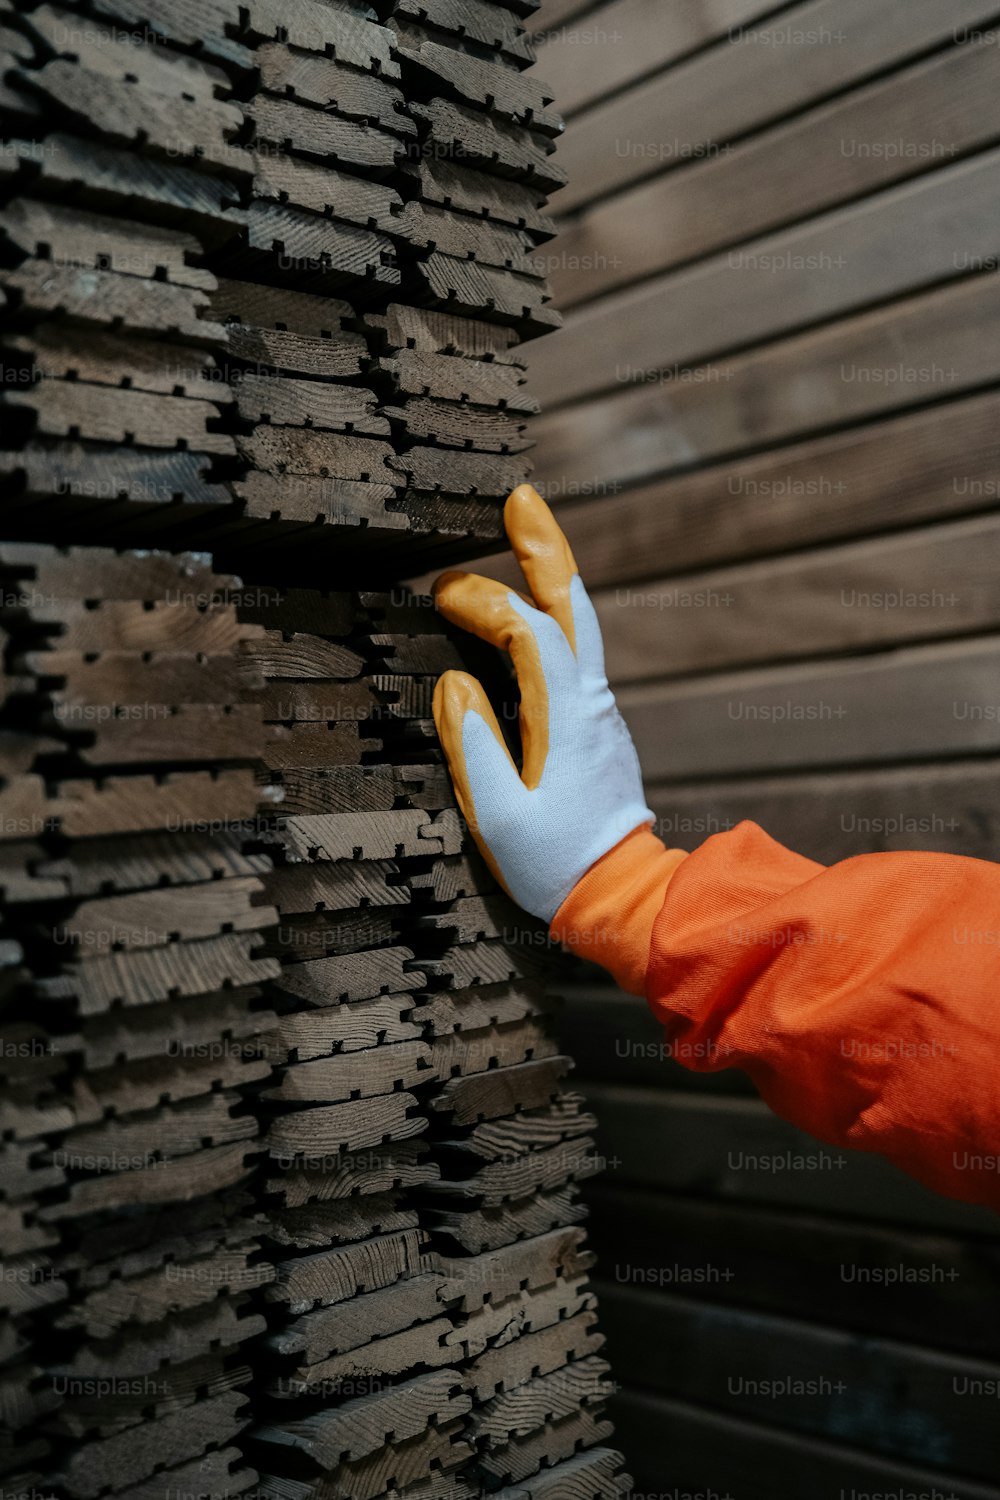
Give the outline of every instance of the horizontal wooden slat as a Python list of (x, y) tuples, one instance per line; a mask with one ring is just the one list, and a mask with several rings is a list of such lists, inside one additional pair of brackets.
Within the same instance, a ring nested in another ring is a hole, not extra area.
[[(643, 577), (666, 565), (681, 570), (902, 526), (992, 506), (1000, 496), (1000, 393), (993, 392), (844, 432), (840, 432), (695, 473), (660, 480), (622, 494), (608, 493), (589, 500), (559, 499), (564, 489), (538, 481), (569, 537), (582, 575), (591, 589)], [(506, 563), (505, 579), (519, 578), (507, 552), (484, 563), (492, 569)]]
[(608, 676), (616, 684), (737, 665), (864, 650), (900, 643), (1000, 629), (1000, 515), (989, 515), (943, 526), (728, 569), (655, 579), (592, 594), (604, 638)]
[(864, 1453), (853, 1446), (803, 1438), (774, 1426), (724, 1416), (693, 1405), (628, 1391), (612, 1405), (617, 1442), (625, 1453), (635, 1481), (634, 1493), (662, 1494), (664, 1455), (669, 1455), (669, 1482), (676, 1495), (687, 1492), (721, 1500), (784, 1500), (807, 1495), (817, 1500), (869, 1500), (924, 1496), (928, 1500), (1000, 1500), (1000, 1488), (927, 1465), (918, 1467)]
[(527, 21), (526, 26), (532, 35), (542, 34), (561, 25), (578, 15), (592, 8), (594, 0), (543, 0), (538, 9)]
[(958, 30), (988, 20), (996, 7), (982, 0), (907, 0), (905, 7), (888, 0), (816, 0), (812, 3), (786, 8), (758, 27), (753, 27), (575, 120), (568, 130), (560, 158), (571, 180), (558, 205), (563, 213), (667, 167), (679, 165), (785, 114), (789, 114), (936, 45), (946, 45)]
[(966, 264), (992, 263), (1000, 237), (1000, 151), (992, 150), (792, 228), (757, 240), (578, 311), (560, 332), (529, 347), (528, 356), (533, 392), (552, 407), (632, 381), (652, 381), (658, 373), (700, 362), (912, 291), (933, 282), (956, 277)]
[(538, 481), (544, 489), (582, 480), (594, 486), (627, 485), (667, 471), (774, 444), (965, 391), (998, 380), (1000, 372), (1000, 276), (976, 277), (743, 354), (702, 366), (678, 378), (651, 382), (547, 415), (535, 427), (540, 456)]
[[(695, 1301), (670, 1291), (615, 1285), (602, 1280), (596, 1284), (610, 1360), (632, 1386), (842, 1443), (921, 1466), (944, 1465), (991, 1480), (996, 1474), (995, 1395), (969, 1395), (969, 1388), (987, 1391), (1000, 1388), (1000, 1365), (936, 1352), (891, 1340), (863, 1337), (813, 1323)], [(911, 1335), (919, 1346), (919, 1325)], [(820, 1305), (815, 1318), (825, 1317)]]
[(829, 864), (857, 855), (892, 850), (926, 850), (1000, 861), (1000, 760), (988, 759), (912, 767), (888, 767), (858, 771), (714, 782), (692, 786), (654, 786), (647, 789), (648, 804), (657, 814), (656, 831), (670, 846), (693, 850), (706, 838), (729, 829), (746, 819), (757, 823), (776, 839), (804, 856)]
[(829, 766), (992, 753), (1000, 751), (1000, 636), (917, 648), (818, 665), (762, 670), (695, 681), (626, 688), (619, 696), (620, 707), (632, 731), (647, 778), (654, 781), (771, 771), (794, 766)]
[(1000, 49), (986, 41), (955, 47), (742, 143), (729, 151), (657, 178), (569, 220), (551, 250), (553, 296), (561, 310), (670, 267), (861, 196), (990, 144), (1000, 133), (1000, 122), (991, 107), (1000, 86)]
[(932, 1228), (905, 1229), (852, 1218), (821, 1216), (793, 1205), (787, 1209), (662, 1193), (615, 1183), (608, 1172), (586, 1185), (586, 1195), (592, 1207), (592, 1239), (603, 1278), (617, 1285), (663, 1288), (703, 1302), (755, 1309), (908, 1341), (995, 1359), (997, 1342), (981, 1311), (1000, 1295), (1000, 1234), (957, 1237)]
[[(614, 0), (553, 31), (539, 53), (538, 69), (550, 85), (565, 118), (604, 97), (672, 63), (773, 8), (774, 0), (678, 0), (666, 7), (661, 0)], [(547, 6), (541, 12), (543, 24), (547, 24)]]
[(996, 1217), (987, 1210), (948, 1199), (929, 1191), (876, 1155), (823, 1145), (779, 1118), (758, 1100), (674, 1093), (658, 1089), (587, 1084), (586, 1095), (599, 1120), (599, 1144), (614, 1182), (667, 1192), (685, 1192), (742, 1202), (800, 1208), (926, 1227), (996, 1234)]

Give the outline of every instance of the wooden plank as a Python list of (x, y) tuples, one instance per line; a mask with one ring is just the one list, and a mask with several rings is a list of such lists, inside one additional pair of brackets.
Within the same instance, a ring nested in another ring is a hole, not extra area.
[(241, 256), (232, 255), (233, 269), (243, 269), (263, 279), (276, 275), (309, 293), (326, 292), (332, 287), (399, 286), (400, 278), (393, 241), (380, 231), (306, 211), (272, 199), (255, 198), (246, 211), (245, 253)]
[[(583, 576), (592, 590), (637, 578), (634, 536), (643, 536), (645, 556), (685, 569), (883, 531), (991, 507), (1000, 492), (996, 474), (1000, 395), (987, 393), (816, 439), (694, 473), (656, 480), (618, 495), (612, 488), (601, 500), (564, 500), (558, 512)], [(520, 575), (508, 555), (490, 561), (490, 570), (520, 588)], [(551, 503), (559, 504), (560, 489), (538, 480)], [(596, 448), (581, 461), (580, 472), (597, 454)]]
[(417, 1107), (417, 1100), (409, 1093), (398, 1092), (371, 1098), (297, 1111), (274, 1119), (267, 1136), (267, 1146), (271, 1155), (280, 1160), (305, 1159), (375, 1146), (387, 1140), (404, 1140), (427, 1130), (427, 1118), (410, 1112)]
[(521, 337), (527, 339), (559, 327), (561, 323), (560, 315), (545, 305), (548, 295), (545, 284), (535, 278), (435, 250), (417, 269), (423, 284), (424, 296), (420, 299), (473, 314), (477, 312), (514, 322)]
[[(564, 1417), (544, 1423), (537, 1431), (524, 1438), (514, 1438), (502, 1449), (479, 1455), (477, 1469), (488, 1481), (511, 1484), (528, 1479), (564, 1461), (573, 1462), (575, 1455), (611, 1438), (614, 1432), (613, 1424), (585, 1408)], [(540, 1482), (551, 1484), (542, 1474)]]
[(893, 1489), (914, 1493), (953, 1495), (956, 1500), (996, 1500), (1000, 1493), (992, 1484), (982, 1484), (941, 1469), (887, 1461), (846, 1444), (804, 1440), (770, 1423), (765, 1425), (711, 1413), (696, 1405), (658, 1398), (631, 1391), (615, 1404), (618, 1438), (627, 1449), (639, 1484), (655, 1485), (661, 1472), (663, 1444), (676, 1456), (672, 1474), (679, 1486), (738, 1493), (750, 1500), (771, 1500), (778, 1486), (791, 1485), (797, 1493), (815, 1484), (818, 1465), (829, 1493), (891, 1493)]
[(277, 1243), (299, 1249), (327, 1248), (331, 1242), (360, 1241), (378, 1234), (417, 1228), (419, 1221), (416, 1209), (401, 1206), (402, 1194), (398, 1189), (385, 1193), (374, 1193), (271, 1211), (268, 1224), (269, 1237)]
[(393, 357), (378, 360), (378, 369), (390, 374), (401, 394), (455, 402), (468, 402), (520, 413), (535, 413), (539, 405), (524, 389), (525, 379), (518, 367), (496, 362), (487, 363), (413, 350), (405, 350)]
[(474, 1200), (482, 1208), (494, 1208), (533, 1196), (537, 1193), (545, 1194), (567, 1183), (583, 1180), (604, 1169), (605, 1163), (596, 1153), (592, 1139), (584, 1138), (557, 1147), (531, 1152), (508, 1163), (491, 1163), (479, 1169), (472, 1177), (464, 1179), (443, 1179), (434, 1187), (434, 1200)]
[[(563, 404), (608, 388), (625, 379), (656, 380), (656, 372), (682, 366), (774, 337), (955, 276), (958, 254), (989, 260), (998, 235), (997, 181), (1000, 176), (1000, 153), (994, 150), (809, 221), (805, 226), (779, 232), (685, 270), (660, 276), (610, 301), (578, 312), (557, 335), (527, 354), (535, 389), (543, 402)], [(602, 350), (599, 363), (588, 358), (594, 346)]]
[(448, 1113), (452, 1118), (452, 1123), (459, 1126), (497, 1119), (522, 1110), (536, 1109), (552, 1101), (559, 1092), (562, 1080), (570, 1067), (569, 1058), (551, 1057), (538, 1061), (494, 1070), (485, 1076), (460, 1077), (447, 1080), (441, 1090), (429, 1102), (431, 1109)]
[(398, 235), (402, 230), (402, 200), (394, 189), (380, 182), (373, 182), (311, 162), (261, 149), (255, 155), (254, 190), (259, 197), (289, 202), (318, 213)]
[(829, 653), (849, 653), (914, 641), (1000, 629), (1000, 586), (994, 561), (1000, 553), (1000, 522), (993, 516), (897, 534), (885, 541), (869, 541), (731, 569), (650, 580), (592, 596), (604, 637), (608, 675), (618, 683)]
[(990, 21), (993, 12), (985, 0), (961, 0), (953, 4), (921, 0), (908, 9), (905, 22), (889, 8), (872, 9), (860, 0), (815, 0), (753, 26), (739, 26), (734, 36), (590, 111), (568, 129), (560, 154), (571, 184), (563, 193), (559, 211), (566, 213), (663, 168), (698, 159), (732, 139), (804, 107), (931, 48), (951, 41), (963, 28)]
[(82, 902), (55, 927), (60, 944), (91, 953), (106, 953), (113, 947), (128, 949), (158, 946), (172, 940), (212, 937), (224, 931), (248, 931), (271, 925), (277, 918), (276, 910), (263, 904), (251, 904), (254, 896), (263, 897), (264, 889), (257, 877), (249, 876), (119, 895), (102, 895)]
[(541, 1375), (548, 1374), (575, 1360), (600, 1353), (604, 1337), (594, 1329), (596, 1315), (592, 1312), (583, 1312), (568, 1320), (512, 1340), (509, 1344), (488, 1350), (471, 1362), (467, 1369), (467, 1388), (473, 1390), (478, 1400), (487, 1400), (502, 1392), (508, 1392)]
[(32, 356), (33, 373), (40, 378), (80, 381), (176, 396), (200, 397), (221, 404), (232, 401), (232, 393), (223, 382), (216, 359), (207, 350), (194, 347), (175, 346), (168, 351), (154, 340), (125, 339), (109, 334), (91, 334), (84, 343), (73, 339), (62, 327), (43, 324), (26, 334), (10, 336), (7, 346)]
[(607, 1361), (595, 1356), (589, 1356), (547, 1376), (542, 1376), (511, 1392), (494, 1397), (475, 1410), (470, 1418), (470, 1427), (477, 1440), (489, 1449), (504, 1447), (511, 1438), (528, 1436), (544, 1422), (573, 1414), (577, 1409), (603, 1400), (612, 1394), (615, 1388), (607, 1377), (610, 1369)]
[(210, 293), (216, 282), (211, 273), (189, 263), (202, 249), (194, 236), (182, 231), (145, 225), (36, 200), (17, 198), (5, 206), (0, 217), (2, 232), (25, 256), (54, 261), (60, 266), (108, 272), (146, 280), (153, 279)]
[(991, 636), (979, 641), (912, 648), (812, 667), (799, 666), (717, 677), (700, 682), (626, 688), (618, 702), (631, 728), (647, 775), (654, 781), (798, 767), (829, 766), (995, 752), (1000, 744), (1000, 717), (996, 712), (997, 638)]
[(486, 1072), (494, 1068), (505, 1068), (556, 1055), (559, 1045), (548, 1035), (544, 1021), (527, 1018), (477, 1030), (454, 1032), (435, 1040), (432, 1051), (434, 1067), (440, 1078), (466, 1076)]
[(65, 967), (63, 973), (39, 982), (42, 992), (54, 999), (75, 999), (82, 1015), (96, 1014), (117, 1005), (142, 1005), (160, 1002), (176, 996), (213, 993), (229, 985), (246, 986), (277, 977), (278, 966), (273, 960), (254, 957), (261, 939), (254, 933), (227, 935), (153, 949), (103, 955)]
[(338, 165), (378, 171), (392, 171), (402, 151), (401, 142), (393, 135), (379, 130), (368, 123), (344, 120), (328, 112), (295, 103), (288, 99), (258, 95), (244, 108), (255, 127), (255, 140), (281, 149), (330, 160)]
[(331, 958), (318, 959), (275, 976), (278, 989), (296, 999), (296, 1010), (308, 1005), (323, 1009), (340, 1004), (351, 1003), (387, 994), (408, 996), (408, 992), (426, 986), (426, 977), (412, 966), (414, 955), (412, 949), (399, 946), (372, 953), (357, 953)]
[(403, 407), (383, 407), (385, 416), (395, 418), (410, 436), (424, 443), (438, 443), (445, 447), (491, 453), (520, 453), (532, 446), (532, 440), (526, 436), (525, 424), (504, 413), (420, 396), (416, 396)]
[(749, 782), (718, 781), (701, 786), (649, 788), (650, 806), (658, 813), (657, 832), (671, 844), (693, 849), (701, 839), (750, 818), (794, 850), (827, 865), (858, 854), (903, 849), (931, 850), (996, 861), (1000, 856), (1000, 763), (988, 758), (907, 768), (888, 767), (846, 772), (757, 778)]
[[(451, 1277), (445, 1299), (459, 1313), (470, 1315), (498, 1303), (508, 1303), (539, 1291), (558, 1287), (561, 1282), (578, 1282), (593, 1265), (594, 1257), (585, 1246), (585, 1233), (580, 1227), (557, 1229), (531, 1240), (516, 1242), (479, 1256), (450, 1258), (437, 1255), (434, 1261)], [(460, 1339), (465, 1324), (455, 1326)]]
[(620, 1452), (602, 1447), (581, 1453), (523, 1482), (496, 1492), (497, 1500), (622, 1500), (634, 1492), (631, 1476), (623, 1472), (624, 1458)]
[(251, 4), (241, 9), (241, 19), (248, 37), (256, 42), (267, 42), (277, 39), (291, 46), (335, 58), (341, 62), (388, 79), (399, 80), (400, 68), (392, 53), (393, 35), (388, 29), (375, 25), (347, 9), (328, 5), (319, 0), (297, 0), (294, 16), (277, 0), (252, 0)]
[(239, 227), (239, 190), (233, 179), (211, 177), (190, 166), (127, 152), (96, 142), (57, 133), (46, 135), (46, 151), (40, 155), (35, 142), (10, 143), (9, 149), (30, 162), (37, 174), (35, 189), (40, 195), (53, 194), (65, 202), (75, 202), (99, 211), (113, 210), (131, 217), (170, 210), (182, 224), (189, 225), (207, 247), (226, 239)]
[[(255, 1142), (244, 1141), (198, 1150), (172, 1161), (150, 1163), (148, 1167), (129, 1170), (112, 1175), (80, 1179), (71, 1185), (69, 1199), (40, 1211), (41, 1218), (55, 1222), (126, 1209), (170, 1204), (175, 1205), (218, 1193), (248, 1179), (253, 1171)], [(252, 1334), (256, 1328), (246, 1330)]]
[(534, 54), (517, 17), (512, 11), (481, 0), (399, 0), (394, 13), (433, 31), (440, 31), (470, 41), (510, 59), (516, 67), (522, 67), (534, 61)]
[(392, 465), (396, 460), (395, 452), (388, 443), (369, 438), (317, 432), (310, 429), (281, 428), (262, 425), (251, 434), (237, 438), (237, 446), (242, 455), (259, 468), (270, 473), (320, 476), (389, 484), (393, 482)]
[[(81, 61), (57, 58), (22, 75), (32, 91), (36, 91), (49, 108), (58, 107), (60, 123), (69, 121), (84, 133), (96, 128), (108, 143), (126, 147), (144, 143), (155, 152), (191, 163), (208, 158), (217, 172), (246, 177), (251, 167), (248, 152), (232, 143), (243, 123), (240, 106), (220, 99), (198, 87), (199, 72), (204, 73), (191, 59), (184, 59), (185, 69), (175, 65), (182, 61), (170, 53), (171, 66), (159, 65), (176, 76), (171, 85), (155, 65), (153, 50), (121, 46), (100, 57), (86, 57)], [(125, 55), (114, 62), (114, 50)], [(132, 69), (126, 77), (119, 76), (124, 69)]]
[(198, 1456), (204, 1449), (230, 1440), (239, 1431), (244, 1419), (241, 1410), (247, 1399), (244, 1393), (232, 1391), (145, 1425), (142, 1442), (137, 1444), (134, 1433), (129, 1431), (100, 1443), (85, 1444), (69, 1455), (59, 1477), (69, 1494), (82, 1500), (91, 1500), (110, 1486), (120, 1489), (146, 1479), (159, 1466), (178, 1456)]
[(356, 1296), (362, 1288), (372, 1291), (395, 1284), (402, 1279), (418, 1275), (425, 1269), (421, 1236), (418, 1231), (407, 1230), (308, 1256), (298, 1257), (278, 1265), (276, 1280), (267, 1290), (269, 1301), (284, 1303), (290, 1313), (306, 1313), (317, 1307), (343, 1303)]
[(950, 161), (996, 139), (982, 102), (995, 94), (1000, 73), (995, 46), (971, 41), (907, 68), (679, 172), (666, 173), (568, 221), (553, 252), (553, 294), (563, 309), (592, 296), (605, 296), (629, 282), (826, 209)]
[(413, 490), (435, 494), (504, 497), (529, 477), (530, 464), (516, 455), (493, 455), (422, 446), (415, 446), (388, 458), (389, 469), (406, 478)]
[(282, 426), (306, 426), (317, 429), (382, 435), (389, 433), (389, 424), (385, 418), (376, 414), (376, 398), (372, 392), (327, 382), (245, 373), (239, 381), (236, 396), (237, 409), (244, 419), (254, 422), (267, 422)]
[(406, 135), (416, 134), (415, 125), (405, 112), (404, 96), (400, 88), (374, 73), (363, 72), (342, 64), (338, 58), (314, 52), (306, 52), (273, 42), (260, 45), (255, 52), (255, 60), (260, 70), (261, 84), (264, 91), (333, 110), (349, 118), (367, 120)]
[(365, 324), (380, 347), (397, 354), (412, 350), (420, 354), (443, 355), (477, 360), (485, 358), (509, 366), (523, 367), (519, 356), (509, 352), (518, 341), (514, 330), (480, 320), (461, 318), (442, 312), (392, 303), (381, 313), (365, 314)]
[(411, 104), (411, 112), (428, 126), (430, 141), (447, 156), (457, 160), (466, 159), (482, 169), (540, 186), (552, 191), (562, 187), (566, 179), (564, 170), (553, 160), (550, 141), (527, 130), (451, 100), (436, 98), (426, 104)]
[(286, 1169), (278, 1175), (267, 1179), (267, 1192), (278, 1194), (290, 1210), (308, 1204), (352, 1197), (357, 1194), (371, 1195), (398, 1188), (414, 1188), (436, 1179), (441, 1169), (429, 1158), (427, 1142), (418, 1138), (380, 1146), (379, 1150), (328, 1158), (311, 1166), (293, 1161), (285, 1163)]
[(433, 1271), (399, 1281), (388, 1287), (360, 1294), (346, 1303), (341, 1302), (306, 1314), (268, 1337), (267, 1345), (274, 1354), (294, 1356), (299, 1363), (295, 1378), (307, 1380), (309, 1368), (330, 1356), (362, 1348), (373, 1339), (401, 1332), (417, 1324), (429, 1322), (440, 1315), (443, 1277)]
[(153, 37), (193, 50), (204, 49), (211, 58), (249, 71), (254, 65), (247, 47), (229, 37), (229, 29), (239, 18), (231, 0), (95, 0), (94, 8), (97, 14), (140, 28), (147, 26)]
[(353, 859), (372, 860), (393, 859), (441, 853), (442, 847), (428, 813), (419, 809), (380, 813), (353, 813), (320, 815), (308, 817), (279, 817), (266, 837), (268, 842), (280, 845), (292, 861), (307, 859)]
[(354, 1053), (323, 1057), (291, 1064), (278, 1082), (264, 1092), (264, 1098), (285, 1102), (338, 1102), (392, 1094), (399, 1090), (411, 1089), (434, 1079), (437, 1072), (430, 1046), (419, 1040), (377, 1045), (361, 1061)]
[[(813, 1324), (820, 1315), (825, 1324), (860, 1335), (879, 1335), (909, 1344), (918, 1328), (921, 1344), (991, 1360), (996, 1343), (982, 1323), (980, 1308), (995, 1297), (1000, 1268), (996, 1235), (948, 1235), (939, 1230), (822, 1214), (796, 1205), (783, 1208), (730, 1200), (666, 1194), (614, 1184), (606, 1177), (589, 1185), (587, 1196), (592, 1206), (591, 1243), (606, 1276), (605, 1287), (640, 1289), (653, 1296), (665, 1291), (721, 1307), (751, 1308)], [(621, 1223), (629, 1224), (628, 1248), (622, 1244)], [(614, 1342), (614, 1319), (608, 1329)]]
[(393, 1042), (419, 1042), (421, 1038), (421, 1022), (413, 1019), (414, 997), (404, 994), (386, 997), (375, 997), (350, 1004), (280, 1016), (274, 1031), (265, 1040), (270, 1054), (280, 1061), (305, 1062), (339, 1053), (349, 1054)]
[(328, 1471), (345, 1461), (358, 1459), (376, 1451), (390, 1440), (400, 1441), (418, 1435), (432, 1422), (440, 1426), (469, 1411), (471, 1399), (460, 1390), (460, 1376), (456, 1370), (441, 1369), (407, 1382), (406, 1386), (355, 1398), (316, 1414), (286, 1424), (262, 1427), (257, 1435), (262, 1443), (292, 1447), (308, 1454), (318, 1466)]
[(997, 362), (977, 351), (974, 329), (994, 326), (1000, 306), (994, 277), (975, 277), (946, 288), (908, 298), (888, 308), (839, 321), (822, 330), (796, 335), (766, 348), (634, 385), (619, 395), (599, 398), (541, 419), (534, 431), (541, 429), (542, 482), (585, 473), (591, 486), (621, 485), (662, 472), (783, 441), (937, 399), (950, 398), (997, 379)]
[(526, 1198), (477, 1209), (462, 1208), (458, 1211), (434, 1208), (427, 1210), (428, 1223), (438, 1234), (449, 1236), (464, 1250), (473, 1255), (500, 1248), (513, 1240), (532, 1237), (549, 1232), (556, 1228), (582, 1222), (588, 1210), (579, 1199), (578, 1190), (570, 1186), (535, 1193)]
[(534, 38), (540, 43), (538, 66), (550, 85), (563, 114), (572, 117), (593, 106), (601, 97), (635, 85), (645, 76), (665, 68), (771, 10), (771, 0), (698, 0), (667, 12), (650, 0), (616, 0), (599, 8), (601, 13), (574, 18), (572, 12), (587, 8), (565, 0), (560, 6), (544, 6), (536, 20), (541, 29)]
[(537, 1151), (564, 1141), (573, 1140), (597, 1128), (595, 1117), (584, 1110), (582, 1096), (561, 1092), (546, 1103), (481, 1122), (466, 1134), (448, 1140), (448, 1149), (468, 1153), (490, 1163), (503, 1159), (509, 1164), (526, 1153)]
[(555, 232), (554, 221), (541, 211), (546, 201), (544, 193), (538, 188), (523, 184), (513, 185), (488, 173), (445, 160), (430, 157), (420, 160), (416, 176), (423, 201), (460, 212), (483, 217), (526, 230), (538, 241), (550, 238)]
[[(995, 1222), (987, 1210), (939, 1196), (872, 1154), (825, 1146), (774, 1115), (758, 1100), (667, 1093), (660, 1090), (591, 1085), (587, 1094), (600, 1116), (598, 1137), (602, 1150), (620, 1154), (616, 1180), (660, 1191), (708, 1193), (730, 1201), (798, 1208), (913, 1226), (995, 1233)], [(657, 1152), (649, 1151), (650, 1139), (657, 1140)]]
[(0, 284), (18, 294), (24, 309), (44, 315), (60, 314), (71, 322), (128, 328), (137, 332), (172, 336), (186, 342), (225, 345), (225, 332), (220, 326), (198, 315), (208, 306), (206, 294), (198, 287), (118, 274), (111, 270), (85, 268), (71, 263), (54, 265), (46, 260), (27, 260), (13, 270), (5, 269), (0, 272)]
[(409, 67), (426, 76), (432, 88), (439, 89), (443, 85), (461, 100), (494, 112), (501, 117), (551, 136), (558, 136), (563, 126), (559, 116), (552, 108), (553, 94), (544, 82), (517, 72), (499, 62), (474, 54), (457, 51), (428, 39), (420, 32), (406, 33), (405, 28), (397, 27), (397, 53)]
[[(992, 1432), (984, 1419), (986, 1397), (960, 1396), (975, 1381), (995, 1380), (999, 1372), (983, 1361), (933, 1353), (921, 1347), (874, 1338), (862, 1339), (835, 1328), (697, 1302), (665, 1290), (601, 1286), (603, 1323), (616, 1331), (619, 1347), (628, 1350), (628, 1384), (760, 1422), (771, 1422), (780, 1406), (782, 1427), (827, 1441), (850, 1441), (858, 1447), (913, 1465), (934, 1466), (960, 1452), (962, 1470), (988, 1480), (994, 1477)], [(684, 1354), (676, 1361), (661, 1358), (665, 1347)], [(865, 1392), (864, 1410), (856, 1403), (859, 1391)]]

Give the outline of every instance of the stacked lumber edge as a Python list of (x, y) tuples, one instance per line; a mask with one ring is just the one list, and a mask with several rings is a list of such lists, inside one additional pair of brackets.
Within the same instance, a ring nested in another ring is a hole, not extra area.
[(0, 561), (0, 1410), (0, 1491), (27, 1500), (479, 1500), (614, 1500), (630, 1488), (602, 1410), (612, 1389), (596, 1323), (577, 1183), (599, 1168), (587, 1115), (553, 1035), (547, 937), (500, 893), (463, 835), (429, 713), (435, 676), (462, 660), (429, 601), (383, 585), (411, 560), (469, 555), (496, 541), (503, 494), (524, 475), (526, 398), (516, 344), (555, 322), (530, 254), (549, 231), (543, 200), (560, 179), (549, 158), (558, 125), (542, 86), (525, 76), (527, 0), (406, 0), (374, 10), (345, 0), (101, 0), (61, 6), (0, 3), (3, 351)]
[(532, 58), (521, 24), (531, 0), (399, 0), (374, 8), (348, 0), (71, 0), (0, 0), (0, 291), (6, 328), (0, 480), (7, 535), (33, 536), (43, 515), (65, 540), (161, 541), (271, 560), (276, 548), (317, 549), (327, 570), (366, 549), (397, 576), (401, 558), (465, 556), (498, 540), (502, 498), (527, 476), (525, 419), (532, 411), (517, 345), (556, 326), (536, 248), (554, 231), (543, 207), (563, 176), (550, 159), (560, 122), (543, 85), (521, 71)]

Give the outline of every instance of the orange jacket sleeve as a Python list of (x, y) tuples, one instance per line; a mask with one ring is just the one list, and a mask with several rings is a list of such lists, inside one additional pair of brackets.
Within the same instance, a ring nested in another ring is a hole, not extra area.
[(942, 1194), (1000, 1209), (1000, 866), (957, 856), (903, 852), (858, 856), (829, 868), (792, 853), (749, 822), (709, 839), (691, 855), (666, 850), (648, 829), (637, 830), (594, 866), (556, 914), (552, 931), (581, 955), (605, 964), (632, 993), (645, 993), (677, 1060), (698, 1072), (736, 1066), (748, 1071), (763, 1098), (777, 1113), (830, 1145), (879, 1152)]

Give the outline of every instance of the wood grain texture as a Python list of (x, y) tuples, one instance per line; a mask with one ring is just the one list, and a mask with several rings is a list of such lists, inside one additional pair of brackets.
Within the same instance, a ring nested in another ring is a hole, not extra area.
[(862, 0), (813, 0), (741, 29), (693, 59), (588, 112), (569, 125), (561, 155), (571, 181), (559, 206), (563, 214), (663, 168), (695, 159), (776, 118), (797, 111), (933, 46), (946, 46), (957, 29), (990, 21), (992, 8), (981, 0), (959, 0), (959, 4), (920, 0), (903, 14), (893, 5), (865, 5)]
[[(549, 406), (559, 405), (628, 380), (655, 379), (655, 372), (696, 363), (957, 275), (956, 255), (989, 261), (996, 243), (1000, 153), (990, 151), (808, 222), (805, 226), (779, 232), (697, 265), (634, 287), (612, 302), (581, 309), (556, 336), (528, 353), (535, 393)], [(599, 362), (584, 352), (600, 349)]]
[(626, 688), (618, 702), (633, 733), (647, 777), (654, 780), (768, 771), (782, 768), (848, 765), (881, 760), (927, 759), (994, 752), (1000, 744), (1000, 722), (996, 713), (996, 665), (1000, 643), (995, 635), (977, 639), (807, 665)]
[(972, 277), (946, 289), (918, 294), (871, 313), (846, 318), (820, 329), (770, 344), (763, 349), (632, 383), (625, 391), (549, 414), (535, 426), (544, 459), (539, 478), (557, 494), (575, 474), (587, 474), (586, 482), (599, 493), (659, 474), (799, 438), (810, 432), (853, 423), (912, 405), (948, 398), (998, 378), (991, 339), (977, 336), (994, 323), (1000, 304), (995, 277)]
[(562, 309), (593, 296), (606, 297), (618, 287), (704, 255), (725, 243), (735, 244), (783, 223), (797, 221), (989, 145), (997, 136), (984, 102), (995, 95), (1000, 69), (995, 45), (969, 43), (929, 58), (710, 157), (651, 180), (568, 220), (553, 248), (553, 289)]
[[(901, 643), (996, 630), (1000, 627), (1000, 524), (989, 516), (736, 568), (655, 579), (593, 595), (604, 638), (608, 671), (620, 683), (701, 672), (743, 664), (866, 651)], [(941, 588), (942, 577), (954, 581)]]

